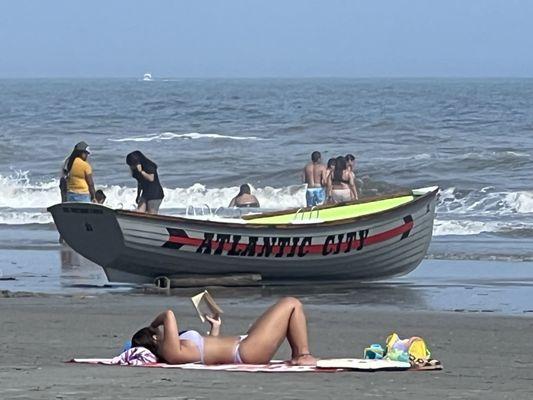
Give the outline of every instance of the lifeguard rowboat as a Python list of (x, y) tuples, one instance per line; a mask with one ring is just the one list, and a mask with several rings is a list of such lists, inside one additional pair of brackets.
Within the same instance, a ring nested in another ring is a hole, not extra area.
[(103, 267), (110, 281), (142, 283), (151, 282), (158, 276), (248, 274), (260, 274), (264, 280), (312, 279), (331, 280), (347, 279), (374, 280), (407, 273), (416, 268), (424, 257), (431, 239), (438, 187), (431, 187), (400, 194), (331, 206), (248, 215), (237, 218), (224, 218), (212, 215), (174, 217), (111, 209), (100, 205), (84, 203), (61, 203), (49, 208), (61, 236), (74, 250)]

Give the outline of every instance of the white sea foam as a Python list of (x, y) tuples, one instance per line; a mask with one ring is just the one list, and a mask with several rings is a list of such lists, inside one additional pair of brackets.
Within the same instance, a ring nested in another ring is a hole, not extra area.
[(52, 222), (52, 219), (50, 215), (44, 211), (29, 212), (27, 211), (12, 211), (2, 210), (0, 213), (0, 225), (17, 225), (40, 224), (47, 224)]
[[(485, 232), (507, 232), (520, 229), (533, 229), (533, 192), (526, 191), (506, 192), (498, 192), (492, 187), (486, 187), (477, 191), (463, 192), (454, 188), (448, 188), (441, 191), (437, 206), (437, 217), (435, 221), (434, 235), (475, 235)], [(44, 224), (52, 222), (50, 214), (46, 212), (46, 207), (58, 203), (60, 199), (57, 178), (37, 182), (30, 180), (28, 171), (14, 173), (10, 176), (0, 176), (0, 184), (2, 188), (0, 195), (0, 224), (18, 225), (33, 224)], [(181, 212), (191, 205), (199, 208), (207, 205), (213, 210), (219, 207), (226, 207), (238, 191), (238, 187), (212, 188), (198, 183), (186, 188), (164, 188), (165, 198), (161, 207), (166, 214)], [(305, 188), (302, 184), (280, 188), (266, 187), (252, 189), (265, 209), (295, 208), (305, 206)], [(136, 192), (136, 188), (116, 185), (98, 186), (105, 191), (107, 198), (106, 205), (112, 208), (133, 209)]]
[[(46, 207), (60, 202), (60, 196), (57, 179), (53, 179), (43, 182), (35, 183), (30, 180), (27, 170), (7, 177), (0, 176), (0, 183), (4, 189), (0, 192), (0, 224), (14, 224), (18, 225), (40, 223), (40, 224), (52, 222), (51, 216), (46, 211)], [(161, 206), (161, 210), (183, 210), (190, 206), (201, 207), (207, 205), (213, 210), (219, 207), (227, 207), (230, 201), (239, 191), (239, 187), (210, 188), (198, 183), (186, 188), (164, 188), (165, 198)], [(268, 187), (254, 188), (253, 191), (263, 208), (270, 209), (278, 209), (282, 207), (300, 207), (305, 206), (305, 185), (295, 185), (281, 188)], [(104, 190), (107, 197), (106, 205), (113, 208), (133, 209), (137, 188), (114, 185), (97, 187)]]
[(152, 134), (144, 136), (128, 137), (116, 139), (110, 138), (107, 140), (115, 142), (144, 142), (159, 141), (177, 139), (215, 139), (238, 140), (240, 141), (245, 140), (261, 141), (266, 139), (259, 138), (254, 136), (236, 136), (224, 135), (213, 133), (208, 134), (204, 133), (204, 134), (195, 132), (179, 134), (180, 133), (166, 132), (162, 132), (164, 133)]
[(533, 213), (533, 191), (518, 191), (514, 192), (508, 191), (501, 192), (495, 191), (493, 187), (485, 187), (478, 191), (472, 191), (464, 193), (453, 187), (441, 190), (438, 206), (438, 213), (444, 213), (467, 214), (492, 215), (499, 215), (503, 216), (513, 214), (528, 214)]

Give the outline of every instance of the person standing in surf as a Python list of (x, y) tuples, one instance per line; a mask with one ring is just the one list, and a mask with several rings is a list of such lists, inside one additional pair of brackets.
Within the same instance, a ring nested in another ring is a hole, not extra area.
[(311, 162), (304, 167), (303, 176), (304, 183), (307, 183), (307, 188), (306, 197), (307, 207), (310, 207), (323, 204), (326, 198), (326, 193), (325, 189), (326, 181), (326, 167), (321, 161), (321, 153), (315, 150), (311, 155)]
[(358, 200), (357, 184), (356, 173), (356, 165), (355, 156), (352, 154), (347, 154), (345, 157), (346, 163), (349, 170), (350, 170), (354, 180), (354, 184), (355, 188), (353, 192), (354, 196), (355, 196), (355, 200)]
[(156, 164), (145, 156), (141, 151), (135, 151), (128, 154), (126, 158), (126, 163), (130, 168), (132, 173), (132, 177), (137, 180), (137, 195), (136, 197), (137, 211), (152, 214), (157, 214), (162, 201), (164, 197), (164, 192), (159, 180)]
[(355, 156), (352, 154), (347, 154), (345, 157), (346, 162), (347, 166), (352, 173), (353, 173), (355, 179)]
[(95, 191), (92, 173), (92, 168), (88, 161), (88, 157), (90, 153), (88, 144), (83, 141), (76, 144), (63, 169), (64, 178), (60, 185), (62, 192), (66, 191), (66, 201), (73, 202), (95, 202)]
[(345, 157), (339, 156), (336, 160), (334, 172), (328, 176), (327, 188), (328, 198), (331, 199), (332, 203), (342, 203), (352, 201), (358, 199), (357, 190), (356, 191), (354, 176), (351, 170), (347, 165)]

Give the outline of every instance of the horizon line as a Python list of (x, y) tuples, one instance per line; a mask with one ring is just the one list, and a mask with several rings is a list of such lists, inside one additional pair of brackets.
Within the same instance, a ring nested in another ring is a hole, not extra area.
[[(309, 80), (318, 79), (410, 79), (532, 79), (533, 76), (506, 75), (405, 75), (383, 76), (333, 76), (329, 75), (291, 76), (193, 76), (152, 76), (153, 81), (168, 79), (191, 80), (249, 80), (272, 79), (286, 80), (295, 79)], [(88, 76), (84, 75), (78, 76), (70, 76), (10, 76), (4, 77), (0, 76), (0, 80), (4, 80), (59, 79), (118, 79), (133, 79), (142, 80), (142, 75), (136, 76)]]

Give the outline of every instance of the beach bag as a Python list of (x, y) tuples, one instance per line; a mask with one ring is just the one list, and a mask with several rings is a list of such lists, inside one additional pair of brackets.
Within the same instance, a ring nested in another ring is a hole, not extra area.
[(393, 333), (386, 338), (387, 358), (398, 361), (421, 360), (429, 359), (431, 354), (424, 340), (420, 337), (415, 336), (408, 339), (400, 339), (397, 333)]
[(383, 358), (385, 354), (385, 349), (379, 344), (371, 344), (370, 346), (364, 349), (364, 353), (363, 358), (366, 359), (383, 359)]

